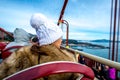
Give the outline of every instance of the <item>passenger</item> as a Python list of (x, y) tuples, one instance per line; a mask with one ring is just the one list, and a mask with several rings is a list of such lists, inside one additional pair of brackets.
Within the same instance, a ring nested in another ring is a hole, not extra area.
[(109, 80), (109, 73), (108, 69), (109, 71), (109, 66), (105, 65), (104, 68), (104, 76), (105, 80)]
[[(62, 31), (59, 27), (52, 23), (48, 21), (46, 17), (44, 15), (40, 14), (35, 14), (31, 17), (31, 21), (30, 22), (32, 27), (35, 28), (37, 35), (37, 36), (39, 40), (39, 45), (27, 46), (25, 46), (14, 52), (5, 60), (0, 64), (0, 78), (3, 78), (8, 76), (16, 72), (32, 66), (43, 63), (54, 61), (69, 61), (76, 62), (75, 58), (69, 54), (64, 53), (60, 48), (61, 43), (62, 39), (63, 32)], [(42, 80), (71, 80), (75, 80), (79, 75), (80, 74), (70, 73), (63, 73), (61, 74), (51, 75), (47, 77), (39, 79)]]
[(111, 67), (110, 67), (108, 71), (109, 71), (109, 80), (116, 80), (116, 69)]
[(20, 28), (16, 28), (14, 31), (13, 35), (14, 37), (14, 41), (9, 43), (7, 46), (6, 44), (6, 46), (2, 52), (2, 55), (1, 53), (3, 61), (5, 58), (6, 58), (10, 55), (12, 55), (10, 54), (19, 48), (14, 48), (7, 51), (6, 50), (6, 49), (11, 47), (14, 46), (22, 46), (20, 47), (32, 44), (30, 42), (30, 37), (29, 33), (28, 33), (24, 30)]
[(103, 74), (102, 71), (101, 65), (96, 65), (96, 70), (94, 70), (96, 78), (99, 80), (104, 80)]
[(84, 64), (86, 64), (85, 60), (83, 56), (79, 55), (79, 63)]
[(13, 35), (14, 37), (14, 41), (9, 43), (5, 48), (7, 48), (13, 46), (21, 46), (30, 45), (30, 37), (29, 33), (28, 33), (24, 30), (20, 28), (16, 28), (14, 31)]

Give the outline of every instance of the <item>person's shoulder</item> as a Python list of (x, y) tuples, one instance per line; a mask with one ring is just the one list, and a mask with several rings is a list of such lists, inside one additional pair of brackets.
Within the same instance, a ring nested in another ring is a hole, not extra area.
[(33, 45), (29, 45), (27, 46), (23, 46), (17, 51), (20, 51), (29, 52), (32, 46)]
[(69, 51), (64, 49), (61, 49), (65, 54), (74, 59), (75, 62), (78, 62), (77, 55), (72, 53), (72, 52)]

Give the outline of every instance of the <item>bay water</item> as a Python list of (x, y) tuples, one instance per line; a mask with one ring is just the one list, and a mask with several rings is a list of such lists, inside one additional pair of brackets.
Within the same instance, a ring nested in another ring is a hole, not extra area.
[[(105, 58), (107, 58), (108, 60), (109, 50), (108, 48), (103, 49), (99, 48), (91, 48), (79, 46), (77, 46), (76, 49), (82, 49), (83, 51), (84, 52), (94, 55)], [(109, 47), (109, 43), (107, 42), (88, 42), (90, 43), (100, 45), (107, 47)], [(120, 45), (119, 43), (118, 52), (118, 62), (120, 62)], [(75, 48), (74, 47), (74, 49), (75, 49)], [(112, 52), (111, 51), (111, 53), (112, 53)], [(115, 53), (115, 55), (116, 55), (116, 54)]]

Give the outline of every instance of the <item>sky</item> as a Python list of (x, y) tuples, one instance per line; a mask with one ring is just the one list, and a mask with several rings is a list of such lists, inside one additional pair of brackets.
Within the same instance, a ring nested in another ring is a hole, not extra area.
[[(65, 20), (69, 23), (69, 39), (83, 40), (87, 40), (104, 39), (109, 39), (109, 35), (110, 19), (111, 1), (112, 0), (68, 0), (68, 4), (67, 4), (63, 18)], [(13, 32), (15, 28), (22, 28), (28, 32), (34, 34), (36, 34), (34, 29), (31, 27), (30, 22), (30, 17), (35, 13), (41, 13), (45, 15), (50, 19), (57, 25), (57, 22), (59, 18), (60, 14), (64, 1), (65, 0), (0, 0), (0, 27), (8, 31)], [(62, 29), (64, 33), (63, 38), (66, 38), (66, 25), (60, 25), (59, 27), (63, 26), (63, 29)]]

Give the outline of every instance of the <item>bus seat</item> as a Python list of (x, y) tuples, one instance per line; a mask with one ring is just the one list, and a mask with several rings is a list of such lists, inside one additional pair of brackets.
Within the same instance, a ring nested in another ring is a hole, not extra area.
[(8, 55), (9, 57), (12, 52), (11, 50), (15, 50), (22, 47), (23, 46), (12, 46), (10, 47), (9, 47), (5, 49), (4, 49), (1, 51), (2, 59), (4, 59), (8, 57)]
[(7, 44), (7, 43), (0, 42), (0, 51), (2, 51), (5, 47)]
[(16, 73), (5, 78), (5, 80), (33, 80), (39, 78), (41, 78), (52, 74), (65, 73), (69, 73), (67, 72), (71, 73), (69, 72), (79, 73), (85, 75), (79, 80), (94, 80), (94, 73), (91, 68), (90, 68), (86, 66), (81, 64), (68, 61), (57, 61), (53, 62), (50, 62), (37, 65), (23, 70)]

